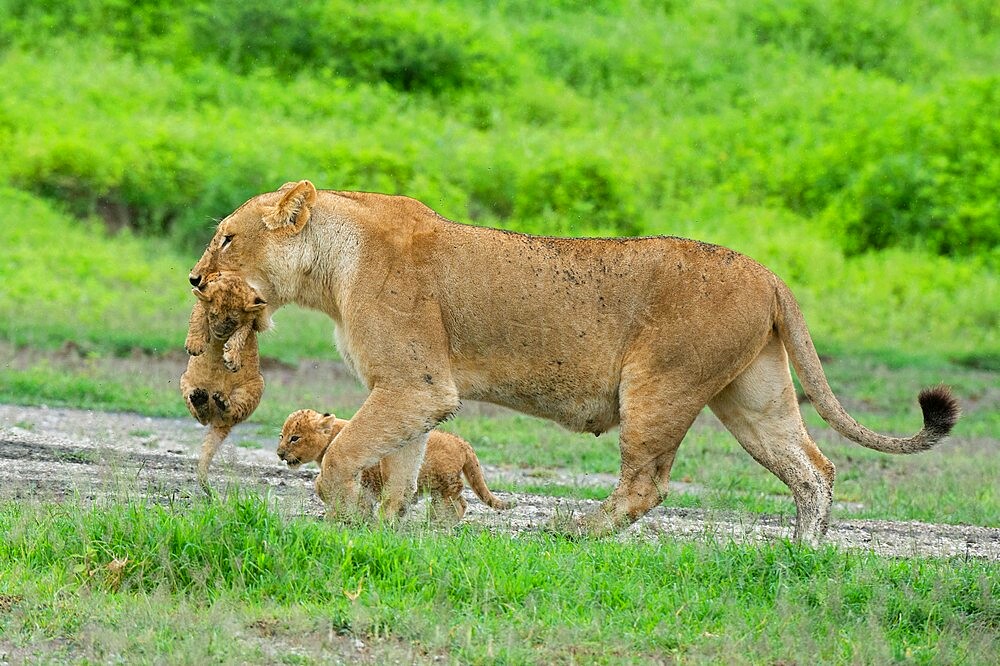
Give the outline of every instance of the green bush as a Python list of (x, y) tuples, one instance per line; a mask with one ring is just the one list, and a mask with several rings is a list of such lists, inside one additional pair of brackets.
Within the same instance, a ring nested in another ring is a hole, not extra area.
[(931, 58), (908, 31), (916, 10), (912, 3), (886, 3), (875, 0), (768, 0), (764, 2), (740, 3), (738, 9), (742, 22), (758, 42), (812, 54), (833, 65), (876, 71), (901, 79), (909, 78)]
[[(602, 2), (599, 8), (572, 0), (552, 5), (421, 0), (406, 4), (224, 2), (197, 0), (174, 3), (97, 0), (55, 4), (0, 0), (0, 181), (57, 201), (80, 218), (98, 214), (111, 224), (174, 236), (188, 248), (202, 244), (212, 223), (253, 194), (305, 176), (321, 187), (407, 193), (450, 217), (547, 234), (675, 233), (682, 226), (675, 214), (719, 193), (735, 195), (732, 205), (785, 209), (798, 224), (854, 253), (903, 245), (951, 255), (993, 253), (997, 245), (997, 90), (1000, 44), (989, 3), (929, 7), (917, 0), (887, 6), (866, 0), (667, 3)], [(701, 234), (732, 231), (731, 216), (721, 211), (702, 221)]]
[(399, 6), (394, 3), (364, 6), (345, 1), (326, 3), (277, 3), (266, 0), (248, 0), (237, 3), (220, 0), (191, 0), (175, 2), (103, 0), (81, 3), (35, 3), (22, 0), (1, 0), (0, 7), (8, 18), (0, 24), (0, 44), (40, 47), (45, 36), (96, 37), (121, 52), (168, 61), (188, 68), (209, 57), (239, 75), (267, 69), (288, 78), (303, 73), (324, 77), (338, 76), (371, 83), (383, 82), (398, 90), (439, 92), (461, 87), (488, 87), (511, 76), (497, 55), (498, 47), (484, 29), (433, 4)]
[[(880, 133), (897, 135), (888, 139), (884, 157), (865, 163), (852, 181), (832, 198), (823, 215), (841, 235), (843, 247), (849, 254), (894, 246), (923, 247), (942, 255), (990, 254), (1000, 246), (1000, 118), (994, 113), (1000, 103), (1000, 76), (959, 80), (940, 92), (901, 110), (897, 121), (879, 129)], [(876, 147), (885, 140), (873, 133), (868, 138)], [(907, 146), (899, 152), (892, 150), (901, 143)]]
[(539, 166), (524, 172), (519, 180), (514, 203), (514, 217), (521, 219), (544, 218), (556, 233), (579, 235), (591, 233), (605, 234), (636, 235), (641, 228), (634, 205), (629, 196), (628, 185), (620, 173), (616, 173), (611, 162), (588, 155), (570, 155), (556, 154)]

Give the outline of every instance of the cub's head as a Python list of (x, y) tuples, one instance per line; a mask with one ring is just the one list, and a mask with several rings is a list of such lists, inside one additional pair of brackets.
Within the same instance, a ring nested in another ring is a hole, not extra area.
[(291, 469), (295, 469), (304, 463), (321, 460), (329, 444), (340, 430), (345, 422), (328, 413), (322, 414), (310, 409), (303, 409), (292, 413), (287, 418), (282, 428), (277, 454)]
[(209, 330), (212, 337), (219, 340), (227, 340), (238, 328), (256, 322), (255, 330), (264, 330), (260, 324), (267, 304), (253, 288), (236, 273), (218, 273), (208, 276), (201, 287), (195, 287), (192, 291), (205, 305)]
[(269, 266), (281, 261), (285, 243), (297, 236), (309, 221), (317, 196), (316, 188), (307, 180), (287, 183), (275, 192), (258, 195), (245, 203), (221, 222), (203, 254), (190, 273), (189, 280), (193, 287), (202, 287), (207, 277), (215, 272), (228, 271), (238, 273), (260, 290), (264, 297), (271, 300), (274, 294), (273, 283), (269, 274)]

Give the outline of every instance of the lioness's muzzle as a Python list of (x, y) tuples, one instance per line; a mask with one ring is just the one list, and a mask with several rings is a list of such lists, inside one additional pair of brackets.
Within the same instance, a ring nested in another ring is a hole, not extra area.
[(202, 277), (198, 275), (193, 274), (189, 274), (189, 281), (193, 287), (197, 288), (201, 288), (202, 284)]

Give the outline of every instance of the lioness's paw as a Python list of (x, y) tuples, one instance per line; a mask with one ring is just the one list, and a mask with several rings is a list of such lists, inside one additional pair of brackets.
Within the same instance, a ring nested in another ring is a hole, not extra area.
[(601, 507), (596, 509), (587, 513), (575, 521), (576, 532), (581, 535), (585, 535), (593, 537), (598, 537), (607, 536), (616, 532), (623, 526), (617, 525), (610, 515)]

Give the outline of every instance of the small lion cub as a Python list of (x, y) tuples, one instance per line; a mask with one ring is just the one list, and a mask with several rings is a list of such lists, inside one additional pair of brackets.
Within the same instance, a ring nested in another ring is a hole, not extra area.
[[(432, 517), (460, 521), (466, 511), (467, 503), (461, 494), (464, 486), (462, 479), (463, 472), (475, 494), (486, 504), (496, 510), (507, 510), (512, 505), (495, 497), (486, 484), (479, 461), (470, 444), (458, 436), (438, 430), (432, 430), (428, 438), (425, 456), (417, 481), (418, 493), (426, 491), (432, 498)], [(283, 425), (277, 454), (293, 470), (302, 464), (313, 461), (321, 463), (332, 441), (348, 421), (329, 414), (321, 414), (309, 408), (291, 413)], [(361, 475), (361, 485), (373, 501), (381, 492), (385, 481), (380, 463), (364, 469)]]
[(247, 419), (260, 403), (265, 384), (260, 372), (256, 334), (268, 328), (269, 320), (266, 314), (266, 303), (254, 289), (237, 274), (218, 273), (209, 277), (202, 288), (191, 290), (198, 299), (192, 311), (185, 347), (190, 355), (187, 368), (180, 380), (180, 389), (189, 410), (198, 422), (209, 427), (204, 440), (198, 466), (198, 482), (208, 491), (208, 470), (213, 457), (233, 426)]

